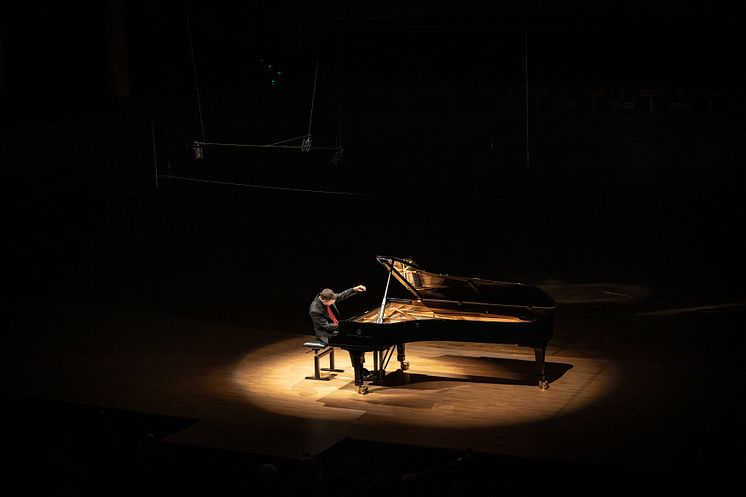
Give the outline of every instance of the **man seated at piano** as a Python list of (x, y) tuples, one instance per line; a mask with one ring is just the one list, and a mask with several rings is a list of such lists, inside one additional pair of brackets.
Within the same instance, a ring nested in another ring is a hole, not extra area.
[[(316, 295), (309, 307), (309, 312), (313, 325), (315, 337), (320, 341), (326, 344), (329, 344), (329, 337), (338, 333), (340, 313), (335, 302), (340, 302), (352, 296), (366, 291), (365, 285), (358, 285), (336, 294), (332, 289), (326, 288)], [(371, 375), (367, 370), (363, 370), (364, 377)]]

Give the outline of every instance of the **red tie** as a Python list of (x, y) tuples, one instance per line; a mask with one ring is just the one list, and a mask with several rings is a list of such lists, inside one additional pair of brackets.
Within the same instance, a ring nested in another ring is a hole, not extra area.
[(331, 306), (327, 306), (327, 311), (334, 324), (338, 324), (338, 320), (332, 311)]

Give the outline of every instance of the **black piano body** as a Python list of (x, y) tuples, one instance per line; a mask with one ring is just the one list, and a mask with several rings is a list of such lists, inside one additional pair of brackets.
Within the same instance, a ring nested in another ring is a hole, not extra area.
[[(545, 376), (545, 350), (553, 334), (553, 317), (556, 306), (551, 297), (537, 287), (525, 284), (456, 276), (428, 272), (418, 267), (412, 259), (378, 256), (377, 260), (389, 270), (389, 279), (381, 306), (368, 310), (349, 319), (340, 321), (338, 333), (330, 338), (330, 345), (349, 351), (354, 366), (355, 380), (359, 393), (367, 393), (363, 371), (364, 353), (373, 352), (372, 380), (382, 379), (386, 372), (386, 368), (396, 349), (402, 372), (409, 368), (405, 355), (405, 344), (420, 341), (445, 341), (511, 344), (534, 348), (538, 386), (544, 391), (549, 386)], [(388, 297), (388, 287), (392, 275), (412, 294), (414, 298), (400, 298)]]

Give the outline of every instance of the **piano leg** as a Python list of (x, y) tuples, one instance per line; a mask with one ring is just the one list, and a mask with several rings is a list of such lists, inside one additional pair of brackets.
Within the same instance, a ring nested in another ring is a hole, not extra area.
[(401, 371), (405, 371), (408, 370), (409, 364), (406, 360), (405, 355), (405, 348), (404, 344), (397, 344), (397, 359), (400, 363), (401, 367)]
[(364, 352), (358, 351), (349, 350), (349, 352), (354, 371), (354, 383), (358, 388), (358, 393), (363, 394), (367, 393), (367, 386), (364, 385), (363, 376)]
[(537, 369), (538, 385), (541, 390), (545, 390), (549, 388), (549, 383), (545, 377), (545, 347), (534, 347), (535, 355), (535, 360)]

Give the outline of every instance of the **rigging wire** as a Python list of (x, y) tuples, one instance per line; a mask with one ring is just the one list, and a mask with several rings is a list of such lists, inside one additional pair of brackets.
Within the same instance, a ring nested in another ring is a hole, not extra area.
[[(379, 193), (321, 190), (276, 186), (225, 181), (174, 175), (168, 174), (162, 174), (159, 178), (189, 182), (209, 184), (223, 186), (239, 187), (258, 190), (282, 191), (302, 193), (308, 193), (354, 197), (362, 197), (382, 199), (392, 197), (392, 193)], [(414, 198), (421, 201), (457, 201), (480, 202), (490, 202), (496, 199), (488, 197), (432, 196), (428, 196), (412, 194), (408, 194), (410, 198)]]
[(524, 65), (525, 79), (525, 110), (526, 142), (526, 169), (530, 169), (530, 165), (529, 124), (529, 91), (528, 68), (528, 30), (526, 27), (525, 32), (525, 61)]
[[(331, 150), (335, 151), (332, 161), (335, 165), (341, 160), (342, 145), (324, 147), (312, 146), (311, 131), (318, 79), (319, 57), (317, 53), (314, 74), (314, 80), (307, 133), (299, 137), (279, 141), (272, 144), (242, 144), (215, 142), (207, 142), (206, 137), (203, 113), (199, 88), (192, 33), (191, 19), (187, 0), (184, 3), (188, 38), (195, 92), (201, 131), (201, 140), (193, 140), (192, 146), (195, 159), (204, 159), (204, 145), (255, 148), (273, 148), (300, 149), (303, 153), (312, 150)], [(282, 144), (298, 139), (302, 140), (300, 146), (290, 146)]]
[(306, 147), (306, 151), (310, 149), (311, 143), (311, 130), (313, 114), (314, 106), (315, 102), (316, 92), (318, 77), (318, 73), (319, 59), (317, 54), (314, 75), (314, 83), (313, 87), (309, 119), (307, 135), (306, 139), (304, 141), (302, 146)]
[[(188, 2), (185, 0), (185, 8), (189, 46), (190, 51), (195, 92), (197, 103), (202, 140), (194, 140), (192, 145), (195, 159), (200, 159), (204, 158), (204, 146), (220, 146), (254, 148), (273, 148), (296, 149), (306, 152), (313, 150), (333, 150), (337, 152), (334, 158), (335, 163), (341, 159), (341, 145), (333, 146), (312, 146), (312, 141), (311, 134), (318, 80), (319, 58), (317, 54), (314, 73), (314, 82), (313, 86), (307, 134), (297, 137), (283, 140), (270, 144), (245, 144), (214, 142), (206, 142), (206, 136), (197, 73), (193, 44), (190, 15), (189, 16)], [(301, 140), (301, 144), (297, 146), (281, 145), (295, 140)]]
[[(212, 142), (207, 142), (196, 140), (194, 143), (198, 145), (222, 146), (233, 147), (256, 148), (269, 148), (292, 149), (300, 149), (305, 151), (303, 145), (281, 145), (284, 143), (299, 139), (306, 139), (310, 138), (309, 135), (304, 135), (300, 137), (281, 141), (274, 144), (242, 144), (234, 143)], [(338, 150), (342, 148), (339, 146), (312, 146), (307, 149), (326, 150)]]
[[(311, 134), (318, 82), (319, 66), (319, 57), (317, 53), (314, 74), (314, 78), (307, 134), (267, 144), (254, 144), (211, 142), (206, 141), (205, 127), (198, 80), (190, 14), (187, 0), (185, 0), (184, 6), (192, 68), (192, 73), (201, 131), (201, 140), (192, 140), (192, 146), (195, 160), (204, 158), (204, 146), (256, 148), (298, 149), (305, 152), (312, 150), (321, 150), (336, 151), (332, 160), (336, 165), (341, 159), (341, 139), (337, 140), (337, 146), (311, 146)], [(160, 178), (228, 186), (237, 186), (256, 189), (277, 190), (335, 195), (364, 196), (378, 196), (374, 194), (364, 193), (329, 191), (263, 185), (205, 179), (175, 175), (171, 173), (171, 162), (169, 158), (168, 165), (168, 174), (160, 174), (155, 164), (155, 172), (156, 188), (158, 188)], [(151, 129), (152, 135), (155, 162), (155, 130)], [(300, 145), (292, 145), (288, 143), (301, 139)]]
[(298, 192), (303, 193), (313, 193), (331, 195), (336, 195), (362, 197), (376, 197), (381, 196), (373, 193), (337, 191), (325, 190), (318, 190), (298, 188), (274, 186), (267, 185), (253, 184), (196, 178), (172, 175), (159, 175), (159, 177), (170, 179), (192, 182), (203, 183), (227, 186), (232, 186), (256, 189), (265, 190)]
[[(188, 0), (184, 0), (188, 37), (192, 67), (193, 77), (199, 115), (202, 137), (202, 142), (206, 141), (203, 116), (197, 74), (193, 45), (191, 23), (188, 5)], [(203, 153), (200, 149), (200, 155)]]
[(154, 121), (152, 115), (152, 109), (151, 112), (151, 136), (153, 151), (153, 158), (155, 173), (155, 184), (156, 190), (159, 186), (158, 181), (159, 173), (158, 175), (157, 154), (155, 140), (155, 128)]
[[(202, 132), (203, 140), (193, 140), (193, 146), (195, 157), (199, 159), (203, 158), (203, 146), (214, 146), (236, 147), (253, 148), (271, 148), (298, 149), (304, 152), (312, 150), (332, 150), (337, 152), (333, 160), (337, 162), (341, 159), (342, 145), (330, 146), (312, 146), (311, 131), (317, 88), (319, 60), (317, 55), (314, 74), (314, 81), (307, 134), (269, 144), (245, 144), (218, 142), (209, 142), (205, 141), (204, 126), (202, 119), (201, 105), (199, 102), (199, 93), (197, 89), (198, 104), (200, 108), (200, 120), (202, 124)], [(301, 140), (301, 145), (283, 145), (287, 143), (295, 140)], [(195, 79), (195, 89), (198, 88), (196, 84), (196, 66), (193, 59), (193, 71)], [(339, 125), (341, 129), (341, 122)]]

